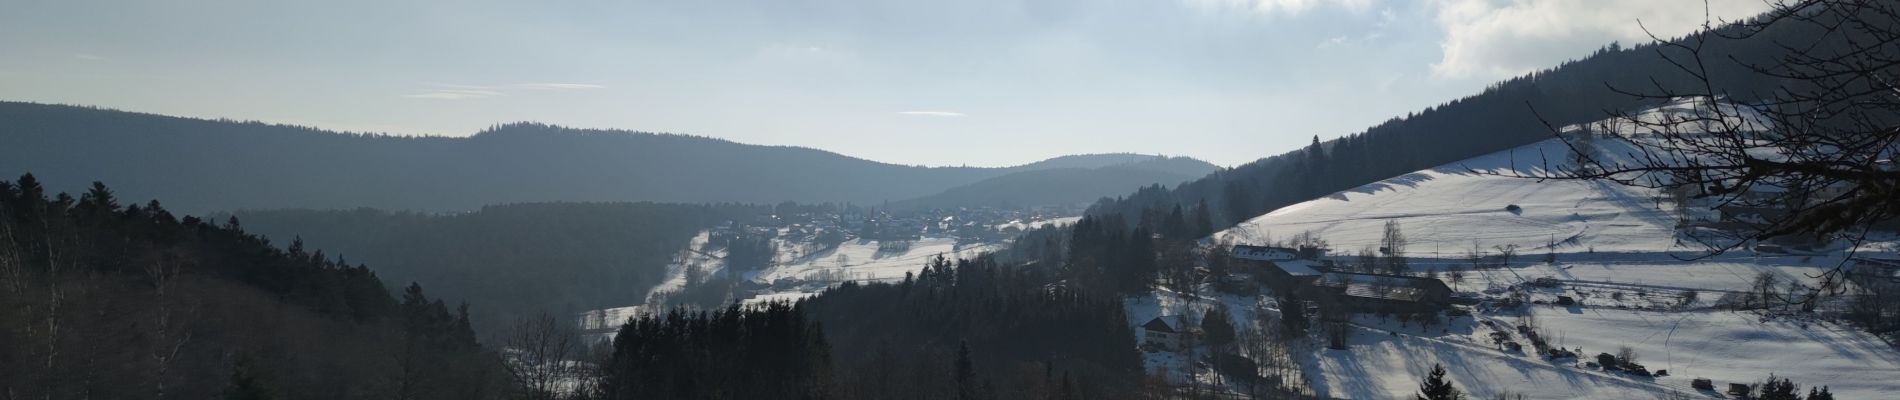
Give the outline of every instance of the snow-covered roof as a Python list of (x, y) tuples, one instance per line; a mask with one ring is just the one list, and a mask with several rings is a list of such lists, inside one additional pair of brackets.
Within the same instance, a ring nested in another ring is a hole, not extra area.
[(1331, 286), (1335, 287), (1344, 286), (1350, 289), (1354, 286), (1360, 285), (1373, 286), (1378, 283), (1381, 278), (1389, 279), (1393, 287), (1422, 288), (1428, 286), (1444, 286), (1443, 282), (1437, 279), (1394, 275), (1381, 275), (1332, 272), (1324, 274), (1316, 283), (1324, 286)]
[(1315, 266), (1317, 262), (1310, 260), (1282, 260), (1278, 261), (1272, 261), (1271, 263), (1282, 270), (1291, 275), (1298, 276), (1313, 276), (1322, 274)]
[(1347, 296), (1355, 297), (1385, 299), (1407, 301), (1422, 301), (1425, 297), (1424, 289), (1396, 284), (1383, 290), (1375, 285), (1367, 283), (1352, 283), (1347, 286), (1344, 292)]

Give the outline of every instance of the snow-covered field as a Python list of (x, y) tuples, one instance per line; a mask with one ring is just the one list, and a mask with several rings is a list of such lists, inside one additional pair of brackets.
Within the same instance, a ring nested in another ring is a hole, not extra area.
[(933, 257), (940, 255), (952, 260), (961, 257), (971, 257), (996, 248), (992, 245), (957, 246), (955, 238), (939, 237), (926, 237), (914, 242), (904, 251), (880, 251), (879, 241), (859, 240), (848, 241), (834, 248), (808, 253), (781, 251), (774, 267), (753, 274), (752, 281), (769, 282), (781, 279), (836, 281), (849, 280), (888, 280), (901, 279), (906, 272), (916, 272)]
[[(773, 245), (777, 249), (773, 266), (764, 270), (745, 272), (744, 279), (769, 287), (733, 300), (747, 305), (767, 301), (796, 300), (809, 296), (846, 281), (882, 281), (901, 280), (906, 273), (917, 273), (932, 258), (941, 255), (952, 260), (961, 257), (966, 258), (997, 249), (997, 244), (958, 246), (955, 238), (939, 237), (925, 237), (910, 244), (909, 248), (899, 251), (881, 251), (878, 240), (851, 240), (832, 248), (811, 250), (811, 245), (774, 240)], [(686, 283), (686, 272), (689, 266), (696, 266), (709, 275), (722, 272), (725, 267), (724, 250), (713, 250), (708, 246), (709, 234), (703, 231), (691, 241), (691, 245), (669, 266), (666, 278), (647, 293), (649, 304), (605, 309), (585, 313), (581, 318), (581, 328), (591, 330), (610, 329), (650, 308), (661, 293), (682, 289)]]
[[(1494, 347), (1487, 336), (1491, 329), (1466, 316), (1432, 328), (1400, 327), (1398, 323), (1365, 316), (1356, 320), (1347, 350), (1315, 349), (1297, 354), (1318, 394), (1338, 398), (1399, 398), (1416, 392), (1418, 382), (1434, 363), (1444, 364), (1457, 385), (1482, 398), (1509, 392), (1533, 398), (1653, 398), (1673, 390), (1696, 397), (1720, 397), (1719, 393), (1698, 391), (1689, 385), (1692, 378), (1710, 378), (1722, 389), (1729, 383), (1753, 383), (1773, 373), (1803, 386), (1826, 385), (1841, 398), (1879, 398), (1900, 388), (1900, 353), (1854, 327), (1816, 321), (1763, 317), (1755, 313), (1707, 310), (1676, 312), (1534, 306), (1529, 309), (1555, 346), (1583, 350), (1583, 358), (1551, 360)], [(1608, 372), (1580, 365), (1599, 353), (1616, 353), (1621, 346), (1630, 346), (1650, 371), (1668, 370), (1669, 376), (1651, 378)], [(1515, 326), (1516, 317), (1479, 316), (1501, 326)]]
[[(1685, 246), (1674, 240), (1675, 217), (1656, 201), (1657, 191), (1599, 182), (1536, 180), (1496, 174), (1537, 174), (1546, 159), (1560, 164), (1569, 150), (1561, 140), (1551, 140), (1397, 177), (1278, 209), (1217, 234), (1217, 238), (1226, 238), (1241, 243), (1256, 243), (1311, 232), (1330, 242), (1335, 251), (1350, 252), (1378, 245), (1386, 220), (1398, 221), (1410, 242), (1407, 255), (1454, 257), (1476, 244), (1486, 249), (1502, 245), (1517, 245), (1523, 253), (1541, 253), (1554, 241), (1558, 252), (1632, 252), (1697, 251), (1694, 243)], [(1519, 211), (1506, 210), (1515, 204)]]
[[(1555, 139), (1400, 176), (1272, 211), (1215, 235), (1238, 244), (1260, 244), (1310, 231), (1330, 243), (1337, 261), (1352, 261), (1346, 254), (1378, 245), (1387, 221), (1400, 222), (1414, 269), (1471, 269), (1461, 258), (1475, 246), (1495, 255), (1495, 246), (1515, 245), (1519, 253), (1510, 268), (1469, 271), (1453, 290), (1476, 294), (1548, 277), (1561, 286), (1533, 291), (1532, 299), (1550, 301), (1563, 294), (1580, 299), (1585, 306), (1529, 305), (1527, 310), (1462, 317), (1428, 329), (1363, 315), (1354, 322), (1347, 350), (1328, 350), (1313, 342), (1294, 354), (1318, 395), (1337, 398), (1409, 398), (1434, 363), (1443, 363), (1458, 386), (1481, 399), (1507, 392), (1534, 398), (1653, 398), (1674, 390), (1696, 398), (1719, 398), (1728, 383), (1752, 383), (1776, 374), (1804, 387), (1826, 385), (1841, 398), (1884, 398), (1900, 391), (1900, 353), (1885, 342), (1854, 327), (1827, 321), (1823, 314), (1776, 315), (1711, 308), (1724, 295), (1739, 296), (1759, 274), (1768, 273), (1781, 282), (1815, 283), (1815, 277), (1845, 261), (1840, 253), (1806, 256), (1759, 254), (1745, 250), (1699, 259), (1707, 248), (1677, 240), (1676, 217), (1658, 191), (1593, 182), (1528, 179), (1503, 175), (1529, 175), (1567, 162), (1568, 146)], [(1582, 359), (1556, 361), (1496, 348), (1482, 319), (1507, 328), (1518, 324), (1517, 312), (1530, 314), (1556, 347), (1583, 348)], [(1669, 376), (1648, 378), (1579, 366), (1600, 353), (1628, 345), (1651, 371), (1668, 370)], [(1188, 305), (1178, 296), (1160, 295), (1155, 299), (1129, 300), (1130, 317), (1136, 325), (1158, 313), (1189, 312), (1204, 305)], [(1889, 237), (1861, 248), (1890, 256), (1897, 244)], [(1626, 151), (1627, 142), (1598, 141), (1605, 158)], [(1718, 391), (1698, 391), (1690, 387), (1691, 378), (1713, 378)], [(1168, 357), (1150, 357), (1150, 367), (1179, 364)], [(1679, 297), (1692, 290), (1700, 295), (1684, 306)], [(1198, 303), (1243, 303), (1247, 301), (1207, 299)]]

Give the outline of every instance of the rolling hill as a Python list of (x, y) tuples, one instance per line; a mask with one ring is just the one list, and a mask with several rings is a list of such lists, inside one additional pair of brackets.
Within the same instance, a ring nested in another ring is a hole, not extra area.
[[(54, 190), (73, 190), (90, 181), (120, 182), (119, 191), (129, 199), (163, 198), (169, 208), (190, 213), (244, 209), (369, 207), (388, 210), (464, 211), (491, 204), (555, 201), (643, 201), (693, 203), (845, 202), (870, 204), (918, 198), (1013, 173), (1051, 169), (1095, 169), (1116, 165), (1134, 165), (1162, 157), (1130, 154), (1074, 155), (1019, 166), (998, 168), (906, 166), (877, 162), (809, 148), (752, 145), (704, 137), (615, 130), (576, 129), (533, 123), (506, 123), (466, 137), (403, 137), (328, 131), (315, 128), (262, 123), (184, 118), (75, 106), (0, 101), (0, 173), (35, 173), (47, 181), (75, 185)], [(1074, 196), (1099, 197), (1158, 182), (1141, 182)]]

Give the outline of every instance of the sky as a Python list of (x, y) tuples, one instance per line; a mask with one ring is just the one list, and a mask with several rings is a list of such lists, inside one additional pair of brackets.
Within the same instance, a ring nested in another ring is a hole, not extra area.
[(466, 136), (507, 121), (536, 121), (568, 126), (693, 134), (748, 143), (812, 147), (897, 164), (1006, 166), (1067, 154), (1118, 152), (1191, 156), (1228, 167), (1297, 148), (1312, 141), (1356, 133), (1380, 121), (1480, 91), (1491, 82), (1576, 58), (1613, 41), (1629, 44), (1649, 41), (1644, 28), (1667, 37), (1694, 31), (1707, 18), (1734, 20), (1767, 10), (1758, 0), (1656, 0), (837, 0), (547, 1), (0, 0), (0, 100), (87, 105), (170, 115), (251, 120), (388, 134)]

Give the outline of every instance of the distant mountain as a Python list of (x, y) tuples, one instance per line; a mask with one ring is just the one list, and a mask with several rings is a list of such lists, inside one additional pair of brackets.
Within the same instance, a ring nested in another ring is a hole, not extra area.
[[(1000, 205), (1005, 206), (1079, 204), (1091, 202), (1103, 197), (1126, 193), (1131, 190), (1156, 184), (1171, 186), (1218, 171), (1219, 167), (1200, 160), (1184, 157), (1166, 157), (1134, 156), (1129, 162), (1095, 167), (1070, 167), (1022, 171), (952, 188), (938, 194), (891, 204), (897, 208), (936, 208), (963, 205)], [(1084, 164), (1080, 162), (1065, 162), (1072, 165)]]
[(75, 106), (0, 101), (0, 174), (31, 172), (52, 183), (112, 181), (125, 198), (164, 198), (168, 208), (193, 213), (242, 209), (309, 208), (326, 209), (368, 207), (393, 210), (464, 211), (490, 204), (554, 201), (646, 201), (696, 203), (723, 202), (770, 203), (786, 201), (872, 204), (916, 198), (1011, 173), (1058, 168), (1094, 168), (1159, 158), (1130, 154), (1068, 156), (1020, 166), (1001, 168), (905, 166), (872, 161), (809, 148), (751, 145), (704, 137), (611, 130), (576, 129), (532, 123), (503, 124), (465, 138), (392, 136), (334, 132), (316, 128), (223, 120), (193, 119)]

